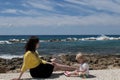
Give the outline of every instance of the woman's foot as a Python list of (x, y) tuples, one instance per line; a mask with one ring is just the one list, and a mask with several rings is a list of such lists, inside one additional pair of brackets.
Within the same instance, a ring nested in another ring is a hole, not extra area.
[(70, 72), (69, 71), (65, 71), (64, 74), (65, 76), (70, 77)]

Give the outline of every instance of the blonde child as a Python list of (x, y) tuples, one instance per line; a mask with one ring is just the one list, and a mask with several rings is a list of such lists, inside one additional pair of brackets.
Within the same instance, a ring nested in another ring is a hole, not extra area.
[(79, 64), (79, 68), (76, 70), (72, 72), (67, 71), (66, 70), (64, 74), (68, 77), (73, 76), (87, 77), (89, 74), (89, 66), (87, 62), (86, 64), (86, 60), (84, 56), (85, 55), (83, 55), (80, 53), (79, 52), (76, 56), (76, 59)]

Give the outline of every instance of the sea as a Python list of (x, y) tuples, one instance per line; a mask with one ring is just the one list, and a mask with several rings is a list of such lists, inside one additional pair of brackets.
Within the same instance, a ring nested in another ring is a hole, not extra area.
[[(63, 54), (76, 54), (80, 52), (84, 54), (92, 54), (109, 55), (113, 54), (115, 55), (119, 55), (120, 53), (120, 35), (35, 35), (38, 36), (40, 39), (40, 47), (38, 49), (39, 54), (44, 55), (49, 55), (56, 54), (54, 55)], [(24, 47), (27, 41), (32, 35), (0, 35), (0, 57), (3, 58), (7, 58), (22, 57), (25, 52)]]

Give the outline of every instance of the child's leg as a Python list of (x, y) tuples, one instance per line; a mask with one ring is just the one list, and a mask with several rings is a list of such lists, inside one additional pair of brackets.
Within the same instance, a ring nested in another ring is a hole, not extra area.
[(78, 76), (80, 74), (78, 72), (74, 71), (72, 72), (66, 71), (64, 74), (69, 77), (72, 76)]
[(89, 76), (84, 73), (80, 72), (79, 75), (79, 76), (83, 78), (87, 78)]

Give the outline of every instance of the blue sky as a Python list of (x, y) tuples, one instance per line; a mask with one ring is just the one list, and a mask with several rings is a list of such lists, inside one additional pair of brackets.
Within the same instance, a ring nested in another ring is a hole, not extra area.
[(62, 34), (120, 34), (120, 0), (0, 0), (0, 35), (26, 35), (30, 34), (35, 35), (42, 35), (55, 34), (53, 35)]

